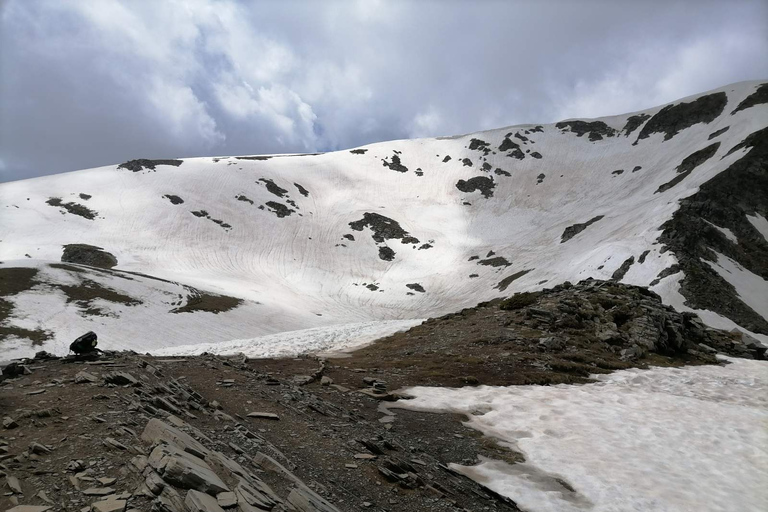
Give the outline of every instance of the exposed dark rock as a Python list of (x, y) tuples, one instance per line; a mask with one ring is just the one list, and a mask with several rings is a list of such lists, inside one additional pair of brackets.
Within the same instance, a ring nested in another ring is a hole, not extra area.
[(394, 250), (387, 246), (379, 246), (379, 258), (385, 261), (393, 261), (396, 254)]
[(708, 136), (708, 140), (711, 140), (721, 135), (729, 130), (730, 126), (727, 126), (723, 128), (712, 133)]
[(195, 216), (199, 218), (208, 218), (209, 216), (208, 212), (205, 210), (200, 210), (198, 211), (191, 211), (191, 213)]
[(87, 194), (83, 193), (81, 193), (80, 192), (79, 197), (84, 200), (88, 200), (93, 197), (92, 196), (92, 195)]
[(216, 314), (229, 311), (243, 304), (243, 300), (238, 298), (205, 292), (191, 287), (186, 288), (190, 294), (185, 305), (171, 310), (170, 313), (176, 313), (207, 312)]
[(555, 127), (564, 131), (568, 128), (579, 137), (580, 137), (587, 133), (590, 141), (595, 141), (602, 140), (603, 136), (612, 137), (616, 135), (616, 130), (610, 127), (601, 121), (597, 121), (587, 122), (579, 120), (575, 120), (573, 121), (566, 121), (557, 123)]
[(355, 241), (355, 239), (353, 235), (351, 234), (344, 234), (343, 237), (344, 238), (351, 241)]
[[(684, 274), (679, 292), (686, 298), (686, 305), (692, 308), (711, 310), (732, 320), (748, 330), (762, 334), (768, 334), (768, 322), (740, 299), (734, 287), (718, 275), (707, 262), (713, 262), (717, 259), (713, 251), (717, 251), (763, 279), (768, 280), (768, 243), (748, 220), (747, 215), (758, 214), (768, 218), (768, 127), (751, 134), (729, 152), (741, 149), (749, 150), (728, 168), (700, 186), (698, 192), (680, 201), (680, 206), (671, 219), (661, 227), (663, 232), (658, 241), (674, 253)], [(730, 243), (715, 226), (727, 228), (737, 236), (739, 244)]]
[(511, 134), (507, 134), (502, 142), (498, 148), (499, 152), (504, 152), (513, 149), (520, 149), (520, 145), (511, 140), (510, 135)]
[(400, 240), (407, 239), (412, 241), (407, 243), (419, 243), (419, 241), (402, 228), (397, 221), (376, 213), (366, 212), (360, 220), (348, 223), (354, 231), (362, 231), (365, 227), (369, 227), (372, 231), (372, 237), (375, 242), (382, 243), (386, 240), (396, 239)]
[(634, 115), (629, 117), (622, 131), (625, 132), (625, 137), (627, 137), (647, 120), (652, 116), (648, 114), (643, 113), (643, 114)]
[(276, 184), (270, 179), (264, 178), (260, 178), (259, 181), (265, 183), (267, 190), (271, 193), (281, 198), (282, 198), (289, 192), (285, 189), (284, 189)]
[(469, 158), (465, 158), (461, 160), (464, 166), (469, 166), (470, 168), (473, 164), (472, 162)]
[(646, 258), (650, 252), (650, 250), (645, 250), (640, 256), (637, 261), (641, 264), (643, 264), (644, 263)]
[(429, 243), (425, 243), (418, 247), (418, 250), (424, 250), (429, 249), (433, 247), (433, 245)]
[(451, 157), (448, 155), (446, 155), (442, 161), (444, 163), (446, 163), (451, 160)]
[(243, 156), (239, 157), (236, 157), (237, 159), (242, 160), (264, 161), (268, 160), (272, 158), (272, 156)]
[(530, 156), (537, 159), (541, 159), (542, 157), (542, 155), (538, 152), (534, 151), (530, 153)]
[(169, 199), (168, 200), (174, 205), (183, 204), (184, 202), (182, 198), (176, 195), (168, 194), (167, 194), (162, 197)]
[(539, 132), (543, 133), (543, 127), (539, 125), (536, 126), (530, 129), (530, 132), (533, 133)]
[(358, 154), (360, 155), (364, 154), (369, 150), (365, 149), (355, 149), (350, 151), (350, 153), (354, 154)]
[(655, 193), (660, 193), (670, 189), (687, 177), (694, 169), (712, 157), (717, 151), (720, 145), (719, 141), (709, 146), (693, 153), (684, 159), (676, 169), (678, 175), (667, 183), (663, 184), (657, 189)]
[(622, 169), (618, 170), (616, 170), (612, 172), (612, 175), (620, 175), (625, 171)]
[(510, 266), (511, 264), (507, 259), (501, 256), (497, 256), (495, 257), (489, 258), (477, 261), (477, 264), (480, 265), (495, 267), (503, 267)]
[(270, 201), (265, 203), (269, 210), (276, 214), (278, 218), (283, 218), (289, 216), (296, 211), (292, 209), (281, 203)]
[(518, 132), (516, 132), (514, 136), (516, 138), (524, 142), (528, 142), (529, 139)]
[(391, 162), (387, 162), (386, 158), (381, 160), (384, 166), (394, 171), (404, 173), (408, 171), (408, 168), (402, 164), (400, 158), (398, 154), (394, 154), (391, 158)]
[(118, 165), (117, 169), (126, 169), (134, 172), (138, 172), (146, 169), (155, 170), (155, 167), (159, 165), (180, 166), (183, 162), (182, 160), (162, 159), (157, 159), (153, 160), (147, 159), (137, 159), (135, 160), (131, 160), (122, 164)]
[(414, 172), (415, 172), (416, 176), (423, 176), (423, 170), (421, 168), (417, 168)]
[(298, 190), (300, 194), (308, 198), (309, 194), (308, 190), (301, 185), (297, 183), (294, 183), (294, 185)]
[(481, 169), (484, 171), (489, 172), (492, 168), (491, 164), (487, 162), (484, 162), (482, 165)]
[(738, 112), (754, 106), (760, 104), (768, 103), (768, 83), (764, 83), (759, 85), (756, 91), (743, 100), (731, 113), (731, 116)]
[(611, 281), (617, 282), (621, 281), (634, 263), (635, 261), (634, 256), (631, 256), (622, 263), (620, 267), (615, 270), (611, 277)]
[(470, 143), (468, 149), (473, 150), (482, 151), (487, 156), (490, 152), (490, 143), (474, 138), (469, 141)]
[(526, 269), (517, 272), (501, 280), (494, 288), (495, 288), (502, 292), (506, 290), (513, 282), (535, 269)]
[(512, 175), (508, 172), (499, 168), (497, 168), (493, 171), (496, 175), (505, 176), (510, 176)]
[(456, 188), (463, 192), (470, 193), (479, 190), (484, 197), (488, 198), (493, 196), (493, 190), (495, 186), (495, 182), (492, 178), (484, 176), (471, 177), (469, 180), (460, 180), (455, 184)]
[(409, 283), (411, 284), (406, 284), (406, 287), (417, 292), (423, 293), (427, 292), (426, 291), (421, 284), (417, 283)]
[(60, 208), (68, 213), (79, 216), (89, 220), (94, 220), (99, 213), (85, 206), (72, 202), (64, 203), (59, 197), (51, 197), (45, 202), (49, 205)]
[(250, 199), (246, 196), (242, 194), (239, 195), (235, 197), (238, 201), (247, 202), (251, 204), (252, 206), (254, 203), (254, 201)]
[(682, 270), (679, 264), (675, 264), (662, 270), (658, 273), (656, 278), (649, 284), (649, 287), (652, 287), (656, 285), (665, 278), (678, 273)]
[(540, 173), (537, 177), (537, 184), (541, 184), (544, 181), (545, 177), (546, 177), (544, 173)]
[(664, 133), (664, 141), (669, 140), (681, 131), (698, 123), (709, 123), (715, 119), (721, 114), (727, 103), (727, 97), (724, 91), (700, 97), (691, 102), (665, 106), (647, 122), (641, 131), (636, 142), (647, 138), (654, 133)]
[(66, 262), (91, 266), (101, 268), (111, 268), (117, 265), (118, 261), (115, 256), (99, 247), (85, 244), (69, 244), (64, 246), (64, 250), (61, 259), (62, 262)]
[(586, 222), (582, 223), (578, 223), (567, 227), (564, 231), (561, 237), (561, 244), (569, 240), (586, 229), (586, 228), (605, 217), (603, 215), (599, 215), (594, 217)]
[(632, 169), (632, 173), (636, 172), (642, 169), (642, 167), (640, 166), (636, 166)]

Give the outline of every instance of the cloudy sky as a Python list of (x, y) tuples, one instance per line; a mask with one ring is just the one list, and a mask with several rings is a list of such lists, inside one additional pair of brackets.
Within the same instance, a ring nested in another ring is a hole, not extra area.
[(336, 150), (389, 139), (457, 134), (527, 122), (546, 123), (570, 117), (594, 117), (638, 110), (740, 80), (768, 78), (768, 0), (645, 0), (407, 1), (385, 0), (333, 1), (141, 0), (0, 0), (0, 182), (117, 163), (130, 159)]

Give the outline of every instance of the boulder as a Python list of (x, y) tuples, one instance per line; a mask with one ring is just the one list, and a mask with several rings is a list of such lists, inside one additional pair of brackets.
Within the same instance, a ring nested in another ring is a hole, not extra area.
[(226, 485), (205, 461), (191, 454), (179, 450), (169, 445), (162, 444), (157, 446), (149, 456), (149, 464), (158, 471), (164, 481), (183, 489), (194, 489), (214, 496), (220, 492), (229, 491)]

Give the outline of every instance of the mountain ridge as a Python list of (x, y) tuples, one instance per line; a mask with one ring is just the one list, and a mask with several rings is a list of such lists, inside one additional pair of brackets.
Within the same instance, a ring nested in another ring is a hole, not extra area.
[[(39, 279), (23, 291), (2, 294), (11, 308), (0, 324), (54, 333), (40, 345), (54, 352), (66, 351), (65, 340), (90, 329), (104, 331), (107, 345), (150, 349), (153, 343), (131, 344), (155, 331), (163, 333), (158, 348), (195, 343), (215, 343), (298, 330), (384, 320), (418, 321), (497, 297), (591, 277), (650, 287), (677, 310), (695, 310), (709, 326), (731, 329), (738, 327), (765, 341), (768, 276), (762, 262), (768, 260), (764, 229), (768, 208), (760, 198), (765, 186), (765, 129), (768, 123), (763, 81), (734, 84), (643, 111), (595, 119), (566, 120), (548, 125), (527, 124), (446, 138), (391, 141), (333, 153), (173, 159), (174, 165), (139, 161), (0, 185), (0, 207), (5, 220), (0, 227), (0, 273), (11, 274), (15, 268), (37, 268)], [(110, 274), (86, 266), (76, 270), (50, 267), (61, 260), (63, 247), (74, 243), (100, 247), (119, 261)], [(169, 315), (193, 296), (186, 287), (244, 301), (235, 309)], [(143, 301), (142, 305), (119, 304), (104, 298), (70, 299), (61, 286), (86, 286), (84, 279)], [(703, 186), (735, 166), (747, 174), (728, 192), (733, 204)], [(35, 351), (26, 338), (7, 336), (3, 346), (9, 353), (23, 355)], [(162, 278), (166, 284), (130, 275), (126, 271)], [(708, 218), (712, 204), (729, 213)], [(103, 314), (88, 314), (95, 304)], [(680, 208), (679, 201), (700, 206)]]

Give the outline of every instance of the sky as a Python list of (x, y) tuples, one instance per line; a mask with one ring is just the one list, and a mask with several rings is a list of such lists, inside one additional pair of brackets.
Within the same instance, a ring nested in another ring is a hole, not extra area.
[(598, 117), (644, 109), (738, 81), (768, 78), (768, 0), (540, 0), (536, 1), (452, 0), (243, 1), (221, 0), (0, 0), (0, 182), (120, 163), (130, 159), (331, 151), (387, 140), (459, 134), (523, 123), (547, 123), (569, 118)]

